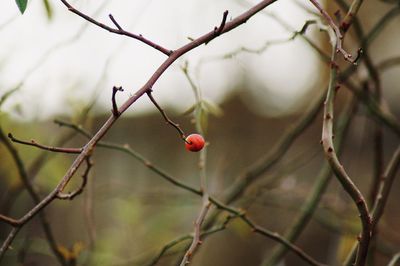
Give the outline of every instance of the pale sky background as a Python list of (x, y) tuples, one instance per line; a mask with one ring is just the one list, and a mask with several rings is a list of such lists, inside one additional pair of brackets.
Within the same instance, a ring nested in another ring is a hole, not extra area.
[[(120, 103), (142, 86), (166, 57), (159, 52), (131, 38), (112, 34), (89, 23), (68, 11), (60, 1), (50, 1), (54, 10), (53, 20), (48, 20), (41, 0), (30, 0), (25, 15), (20, 15), (14, 0), (2, 0), (0, 4), (0, 95), (24, 81), (23, 86), (12, 96), (2, 109), (21, 119), (46, 119), (59, 115), (70, 115), (82, 104), (87, 103), (99, 92), (99, 99), (95, 107), (98, 112), (108, 112), (111, 108), (111, 90), (114, 85), (122, 87), (126, 90), (117, 97)], [(239, 81), (243, 78), (251, 81), (248, 86), (242, 86), (243, 100), (263, 114), (272, 115), (287, 114), (299, 108), (299, 104), (316, 82), (321, 65), (316, 54), (301, 40), (274, 46), (261, 54), (241, 54), (231, 59), (205, 60), (212, 57), (221, 56), (240, 47), (259, 48), (267, 41), (290, 37), (291, 33), (286, 31), (273, 19), (263, 14), (258, 14), (242, 26), (191, 52), (180, 59), (166, 72), (153, 88), (155, 97), (163, 107), (173, 108), (178, 112), (183, 112), (194, 103), (193, 93), (180, 67), (188, 60), (190, 73), (201, 89), (204, 97), (218, 103), (235, 90)], [(188, 42), (187, 37), (197, 37), (211, 30), (220, 23), (224, 11), (229, 10), (228, 19), (242, 13), (246, 8), (241, 1), (213, 0), (194, 1), (174, 0), (108, 0), (104, 1), (92, 0), (71, 1), (76, 8), (111, 26), (108, 14), (112, 14), (122, 27), (134, 33), (142, 34), (147, 38), (169, 49), (175, 49)], [(266, 9), (282, 18), (298, 31), (310, 16), (290, 0), (281, 0)], [(144, 97), (128, 110), (129, 115), (137, 115), (157, 109)], [(250, 5), (259, 1), (249, 1)]]

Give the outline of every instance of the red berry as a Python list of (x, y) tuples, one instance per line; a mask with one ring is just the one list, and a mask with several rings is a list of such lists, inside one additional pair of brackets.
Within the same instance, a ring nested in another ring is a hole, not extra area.
[(203, 137), (199, 134), (190, 134), (186, 139), (185, 145), (186, 149), (193, 152), (197, 152), (201, 150), (204, 146), (205, 145), (205, 141)]

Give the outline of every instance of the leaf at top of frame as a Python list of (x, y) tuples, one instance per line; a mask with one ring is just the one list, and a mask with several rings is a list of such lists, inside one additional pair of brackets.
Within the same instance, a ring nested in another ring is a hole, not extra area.
[(25, 11), (27, 6), (27, 1), (29, 0), (15, 0), (18, 7), (22, 15)]

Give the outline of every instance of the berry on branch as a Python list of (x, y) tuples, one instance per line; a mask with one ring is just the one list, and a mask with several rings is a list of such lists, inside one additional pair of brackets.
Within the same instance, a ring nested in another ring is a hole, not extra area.
[(204, 146), (205, 145), (205, 141), (203, 137), (199, 134), (190, 134), (185, 140), (185, 146), (188, 151), (197, 152), (201, 150)]

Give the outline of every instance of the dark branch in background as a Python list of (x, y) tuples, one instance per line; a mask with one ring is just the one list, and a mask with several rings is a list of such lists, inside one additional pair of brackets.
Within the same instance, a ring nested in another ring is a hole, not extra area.
[(88, 176), (91, 168), (93, 166), (93, 162), (91, 162), (90, 158), (87, 158), (86, 161), (86, 166), (87, 164), (85, 171), (82, 175), (82, 182), (81, 184), (75, 191), (67, 193), (58, 193), (57, 196), (58, 199), (67, 200), (72, 200), (77, 196), (82, 193), (87, 183)]
[(354, 0), (351, 5), (346, 15), (341, 23), (340, 28), (343, 32), (345, 32), (349, 29), (352, 24), (353, 21), (357, 14), (360, 7), (363, 2), (363, 0)]
[(123, 91), (123, 88), (122, 87), (118, 87), (114, 86), (112, 90), (112, 112), (114, 116), (118, 117), (120, 114), (118, 110), (118, 107), (116, 101), (115, 96), (118, 91)]
[(156, 101), (152, 95), (152, 91), (151, 89), (146, 92), (148, 96), (151, 101), (156, 107), (159, 111), (163, 117), (167, 124), (169, 124), (176, 129), (179, 133), (181, 138), (186, 142), (186, 136), (184, 132), (180, 127), (179, 124), (174, 123), (171, 119), (169, 119), (166, 113), (160, 106)]
[[(13, 159), (17, 166), (18, 173), (23, 184), (29, 195), (33, 199), (34, 204), (38, 204), (40, 201), (39, 196), (30, 181), (23, 162), (17, 151), (8, 140), (3, 131), (0, 127), (0, 140), (5, 146), (11, 155)], [(53, 233), (49, 223), (48, 223), (45, 212), (38, 213), (39, 217), (40, 224), (44, 232), (46, 240), (49, 245), (51, 250), (61, 265), (66, 266), (66, 261), (63, 255), (59, 252), (57, 244)], [(2, 245), (0, 249), (0, 261), (1, 261), (5, 253), (9, 248), (12, 242), (22, 226), (19, 220), (14, 219), (0, 214), (0, 220), (9, 224), (14, 227), (5, 240)]]
[(379, 187), (378, 193), (372, 211), (372, 223), (373, 229), (378, 223), (383, 214), (390, 192), (391, 188), (393, 187), (393, 183), (400, 165), (400, 147), (399, 145), (393, 154), (381, 179), (381, 183)]
[(25, 145), (37, 147), (37, 148), (53, 152), (66, 153), (75, 154), (79, 154), (81, 151), (82, 153), (82, 148), (65, 148), (48, 146), (42, 145), (33, 140), (29, 141), (24, 141), (17, 139), (10, 133), (9, 132), (8, 137), (13, 142)]
[[(64, 190), (64, 189), (81, 165), (92, 153), (97, 144), (111, 128), (114, 123), (118, 118), (113, 115), (111, 115), (88, 143), (84, 147), (81, 153), (76, 158), (54, 189), (44, 198), (40, 201), (29, 211), (22, 217), (18, 221), (21, 227), (23, 226), (54, 200), (56, 199), (58, 194)], [(121, 115), (124, 112), (144, 94), (153, 87), (153, 86), (164, 72), (167, 69), (180, 57), (188, 52), (205, 43), (210, 41), (216, 37), (213, 30), (179, 48), (171, 53), (167, 53), (169, 56), (158, 68), (143, 87), (130, 97), (118, 110)], [(246, 11), (232, 20), (226, 23), (220, 34), (220, 35), (230, 31), (233, 29), (246, 22), (254, 15), (263, 9), (276, 1), (277, 0), (264, 0)], [(119, 34), (123, 34), (125, 33), (102, 24), (85, 14), (75, 9), (65, 0), (61, 0), (66, 7), (72, 12), (94, 24), (100, 27)], [(134, 37), (144, 42), (146, 42), (144, 38), (135, 35)], [(154, 48), (164, 53), (166, 49), (160, 49), (158, 45)], [(4, 248), (4, 244), (3, 246), (1, 256), (3, 255), (8, 246)], [(8, 245), (12, 243), (9, 240)], [(149, 42), (146, 43), (151, 46)], [(15, 231), (14, 236), (15, 238), (16, 233)]]

